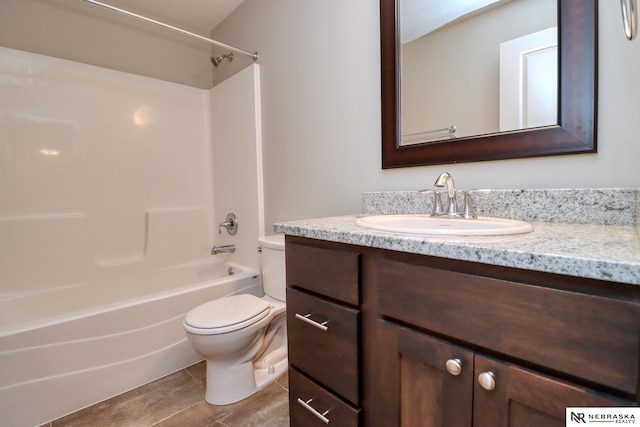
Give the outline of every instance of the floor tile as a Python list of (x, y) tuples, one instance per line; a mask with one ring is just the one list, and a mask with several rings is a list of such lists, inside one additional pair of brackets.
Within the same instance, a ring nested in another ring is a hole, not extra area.
[(261, 391), (240, 402), (223, 406), (210, 405), (204, 399), (206, 376), (206, 364), (202, 362), (146, 385), (62, 418), (42, 427), (185, 427), (289, 427), (288, 398), (288, 374), (284, 375)]
[(207, 362), (203, 361), (186, 368), (186, 370), (201, 386), (204, 390), (206, 383), (206, 363)]
[(221, 406), (214, 406), (203, 401), (184, 411), (171, 417), (153, 427), (180, 427), (184, 426), (207, 427), (287, 427), (289, 423), (288, 402), (288, 393), (278, 383), (273, 383), (261, 391), (248, 398), (233, 404)]
[(205, 392), (199, 385), (186, 371), (182, 370), (151, 383), (52, 422), (52, 427), (94, 426), (99, 427), (148, 427), (181, 411), (202, 400)]
[(224, 426), (262, 427), (285, 427), (289, 426), (288, 393), (279, 384), (273, 383), (258, 393), (242, 401), (230, 406), (234, 406), (227, 417), (221, 420)]

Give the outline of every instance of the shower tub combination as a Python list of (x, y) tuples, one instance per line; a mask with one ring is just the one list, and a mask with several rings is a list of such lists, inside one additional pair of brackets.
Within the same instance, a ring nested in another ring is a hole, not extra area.
[(260, 272), (236, 265), (219, 262), (204, 261), (185, 264), (109, 281), (100, 280), (0, 300), (0, 425), (15, 426), (39, 425), (149, 382), (202, 360), (187, 340), (182, 324), (183, 317), (189, 310), (205, 301), (240, 293), (247, 293), (262, 296)]

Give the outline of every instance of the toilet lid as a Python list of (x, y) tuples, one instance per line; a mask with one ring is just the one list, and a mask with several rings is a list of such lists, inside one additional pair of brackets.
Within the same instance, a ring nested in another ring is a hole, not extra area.
[(185, 323), (194, 328), (199, 328), (211, 330), (221, 329), (225, 329), (225, 332), (235, 328), (228, 328), (234, 325), (245, 327), (265, 317), (269, 312), (269, 303), (251, 294), (240, 294), (211, 301), (198, 306), (190, 311), (185, 318)]

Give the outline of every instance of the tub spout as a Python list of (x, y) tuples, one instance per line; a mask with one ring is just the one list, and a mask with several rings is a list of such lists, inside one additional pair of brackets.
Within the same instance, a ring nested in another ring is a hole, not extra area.
[(231, 245), (214, 246), (211, 251), (211, 255), (216, 255), (220, 253), (234, 253), (236, 249), (235, 245), (233, 244), (229, 244)]

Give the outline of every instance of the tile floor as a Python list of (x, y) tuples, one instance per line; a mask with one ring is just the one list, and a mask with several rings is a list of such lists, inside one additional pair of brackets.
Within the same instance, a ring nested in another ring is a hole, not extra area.
[(289, 423), (288, 400), (288, 377), (285, 375), (261, 391), (240, 402), (224, 406), (209, 405), (204, 399), (205, 377), (205, 363), (201, 362), (151, 383), (46, 424), (41, 427), (172, 427), (176, 426), (185, 427), (287, 427)]

